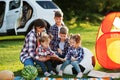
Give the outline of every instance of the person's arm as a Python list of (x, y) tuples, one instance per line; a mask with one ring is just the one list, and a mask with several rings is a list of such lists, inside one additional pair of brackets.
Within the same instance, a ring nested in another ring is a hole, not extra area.
[(77, 61), (81, 62), (81, 61), (84, 57), (84, 52), (82, 47), (80, 51), (78, 51), (79, 53), (77, 59)]
[(72, 51), (70, 46), (68, 50), (68, 51), (65, 57), (66, 61), (67, 59), (70, 60), (71, 59)]
[(26, 41), (27, 45), (28, 49), (27, 47), (28, 50), (27, 50), (30, 57), (35, 58), (36, 53), (35, 55), (36, 51), (36, 39), (35, 35), (31, 33), (30, 35), (26, 37), (26, 39), (27, 43)]
[(68, 39), (65, 43), (64, 48), (64, 50), (62, 50), (62, 56), (65, 57), (68, 52), (68, 50), (70, 46), (68, 42)]
[(41, 52), (42, 54), (43, 52), (42, 51), (42, 47), (40, 46), (38, 46), (37, 49), (36, 59), (39, 61), (43, 61), (44, 62), (50, 59), (50, 57), (48, 56), (42, 56)]

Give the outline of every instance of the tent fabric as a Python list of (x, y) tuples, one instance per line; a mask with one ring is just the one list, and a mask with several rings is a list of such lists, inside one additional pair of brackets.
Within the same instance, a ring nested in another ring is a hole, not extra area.
[(96, 42), (96, 46), (95, 48), (96, 52), (96, 56), (98, 61), (100, 65), (107, 69), (120, 69), (120, 54), (119, 56), (120, 48), (120, 31), (112, 31), (113, 26), (114, 26), (113, 24), (115, 17), (120, 17), (120, 12), (115, 12), (108, 14), (104, 19), (102, 22), (100, 27), (98, 31)]
[(114, 12), (109, 14), (108, 14), (102, 22), (101, 27), (103, 33), (110, 32), (111, 29), (113, 25), (113, 20), (114, 22), (115, 17), (120, 17), (120, 12)]

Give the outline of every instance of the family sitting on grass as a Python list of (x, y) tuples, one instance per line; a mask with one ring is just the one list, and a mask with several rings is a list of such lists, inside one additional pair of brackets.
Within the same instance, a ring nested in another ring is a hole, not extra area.
[(24, 45), (21, 51), (20, 58), (21, 62), (25, 65), (23, 66), (33, 65), (31, 66), (39, 65), (41, 68), (43, 72), (46, 77), (51, 75), (55, 75), (57, 74), (55, 70), (54, 70), (58, 64), (62, 64), (62, 65), (59, 72), (58, 73), (59, 76), (63, 76), (63, 71), (67, 65), (71, 64), (76, 70), (78, 73), (76, 77), (79, 78), (81, 78), (83, 75), (80, 68), (79, 69), (79, 64), (82, 60), (84, 56), (83, 52), (82, 51), (83, 49), (81, 45), (81, 39), (80, 34), (76, 34), (70, 35), (68, 38), (68, 28), (62, 23), (63, 19), (63, 14), (61, 12), (57, 11), (55, 13), (55, 18), (54, 16), (55, 21), (55, 25), (51, 26), (47, 33), (45, 29), (47, 25), (46, 22), (41, 19), (38, 19), (34, 21), (33, 29), (27, 34), (25, 40)]

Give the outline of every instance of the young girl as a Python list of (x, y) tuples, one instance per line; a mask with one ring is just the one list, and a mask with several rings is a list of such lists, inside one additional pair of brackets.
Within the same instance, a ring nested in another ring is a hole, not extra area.
[[(43, 72), (43, 71), (45, 76), (50, 76), (52, 74), (52, 75), (56, 75), (56, 73), (55, 72), (53, 72), (52, 64), (51, 64), (50, 60), (45, 61), (45, 60), (42, 59), (49, 58), (49, 56), (55, 56), (55, 53), (50, 49), (49, 44), (50, 43), (50, 37), (46, 33), (44, 33), (39, 37), (39, 44), (37, 50), (36, 50), (36, 57), (38, 57), (38, 58), (42, 58), (41, 61), (40, 60), (35, 60), (36, 64), (40, 65), (40, 66)], [(47, 65), (48, 71), (47, 72), (46, 65)], [(45, 57), (43, 58), (43, 57)], [(50, 71), (48, 72), (48, 71)], [(50, 72), (50, 73), (49, 73)]]
[(71, 64), (76, 70), (78, 73), (76, 77), (81, 78), (83, 75), (79, 66), (79, 64), (82, 60), (84, 56), (83, 49), (81, 46), (81, 39), (79, 34), (74, 34), (76, 35), (71, 35), (70, 38), (70, 46), (68, 50), (68, 52), (65, 58), (66, 61), (63, 63), (61, 67), (58, 75), (61, 76), (62, 76), (63, 72), (63, 71), (67, 65)]

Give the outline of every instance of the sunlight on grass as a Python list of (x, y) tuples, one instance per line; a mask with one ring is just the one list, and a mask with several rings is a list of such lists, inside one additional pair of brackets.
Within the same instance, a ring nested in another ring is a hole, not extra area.
[(19, 61), (17, 62), (15, 62), (11, 63), (13, 64), (9, 63), (5, 65), (0, 65), (0, 71), (3, 70), (9, 70), (14, 72), (20, 70), (24, 69), (23, 68), (23, 64)]
[(80, 23), (79, 26), (83, 28), (86, 28), (91, 27), (90, 23), (88, 22), (84, 22), (86, 23)]

